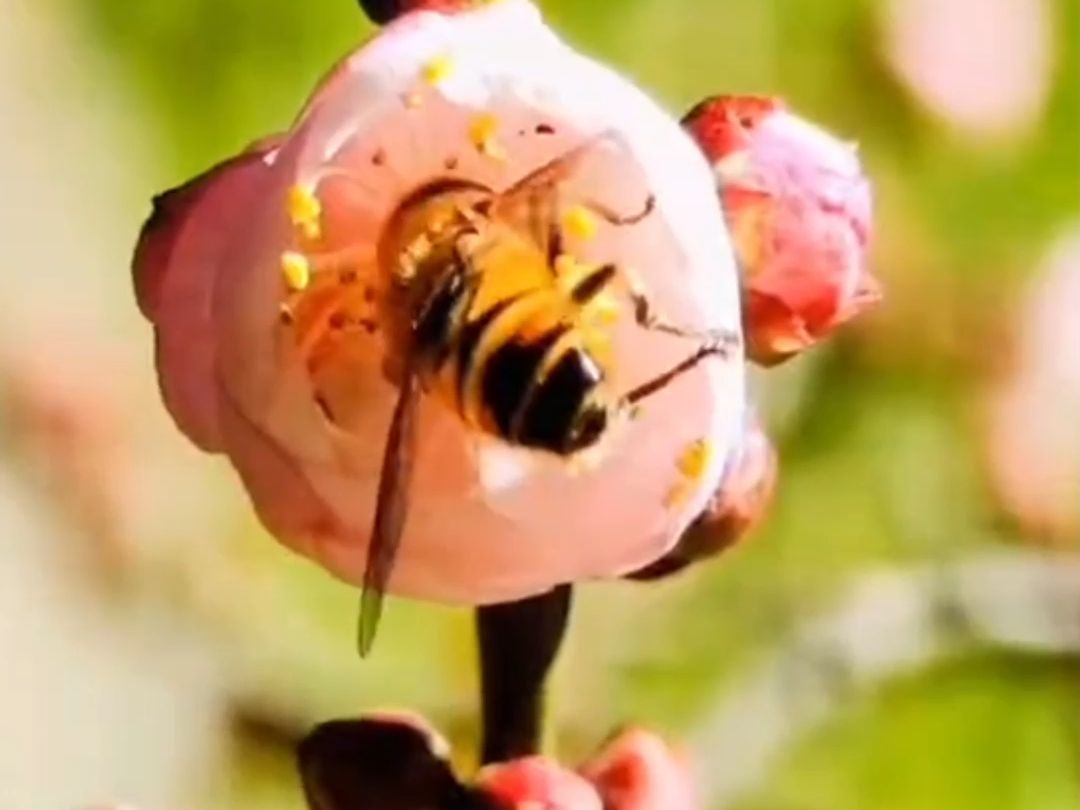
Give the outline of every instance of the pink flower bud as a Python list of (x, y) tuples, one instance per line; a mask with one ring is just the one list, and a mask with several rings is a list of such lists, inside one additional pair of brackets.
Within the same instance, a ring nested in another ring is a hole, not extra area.
[(847, 144), (789, 112), (778, 98), (718, 96), (698, 104), (683, 121), (712, 163), (743, 272), (744, 312), (748, 356), (762, 365), (774, 365), (814, 345), (838, 327), (880, 299), (880, 289), (865, 267), (871, 224), (871, 192), (853, 144)]
[[(393, 218), (417, 190), (441, 179), (501, 193), (536, 169), (586, 143), (592, 144), (560, 188), (567, 200), (593, 204), (566, 208), (564, 256), (554, 275), (611, 262), (625, 274), (605, 311), (605, 383), (617, 397), (655, 378), (701, 348), (701, 342), (639, 325), (630, 293), (635, 286), (663, 318), (693, 332), (739, 335), (737, 275), (709, 168), (684, 130), (636, 87), (561, 43), (526, 0), (503, 0), (451, 15), (420, 10), (400, 17), (339, 65), (320, 85), (292, 128), (159, 198), (135, 254), (135, 284), (141, 308), (155, 326), (158, 372), (165, 402), (180, 428), (201, 448), (226, 454), (238, 471), (265, 526), (282, 541), (351, 583), (362, 581), (382, 459), (404, 359), (398, 269), (402, 254), (379, 255)], [(741, 416), (744, 380), (739, 346), (726, 356), (710, 355), (606, 430), (597, 452), (572, 464), (555, 454), (530, 451), (473, 428), (427, 382), (421, 402), (411, 508), (389, 591), (418, 598), (473, 604), (522, 598), (568, 581), (621, 575), (663, 555), (701, 511), (719, 482)], [(589, 214), (597, 209), (641, 217), (620, 226)]]

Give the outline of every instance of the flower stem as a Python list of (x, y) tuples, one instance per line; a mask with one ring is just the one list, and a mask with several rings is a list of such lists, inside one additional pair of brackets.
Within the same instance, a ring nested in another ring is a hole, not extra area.
[(538, 753), (541, 747), (544, 690), (548, 674), (560, 648), (569, 619), (572, 591), (571, 585), (562, 585), (547, 593), (515, 602), (480, 607), (475, 611), (480, 653), (482, 714), (481, 764), (501, 762)]

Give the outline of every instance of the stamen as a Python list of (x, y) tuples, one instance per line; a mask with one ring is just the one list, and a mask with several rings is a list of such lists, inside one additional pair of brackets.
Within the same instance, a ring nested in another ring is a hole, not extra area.
[(303, 184), (295, 184), (289, 189), (287, 207), (291, 223), (300, 230), (307, 239), (317, 239), (321, 233), (321, 224), (322, 206), (311, 185)]
[(563, 218), (563, 226), (570, 235), (581, 240), (587, 240), (592, 238), (596, 235), (598, 228), (596, 217), (584, 206), (576, 205), (567, 210)]
[(505, 150), (495, 138), (499, 127), (499, 122), (496, 116), (490, 113), (483, 113), (474, 118), (469, 129), (469, 136), (475, 148), (481, 153), (493, 159), (501, 161), (508, 159)]
[(307, 288), (311, 277), (311, 268), (307, 258), (303, 254), (293, 251), (286, 251), (281, 254), (280, 261), (281, 270), (286, 284), (292, 291), (302, 291)]

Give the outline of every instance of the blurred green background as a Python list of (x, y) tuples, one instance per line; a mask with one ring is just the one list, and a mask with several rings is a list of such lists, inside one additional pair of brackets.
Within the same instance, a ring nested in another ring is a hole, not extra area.
[[(781, 486), (775, 509), (752, 540), (712, 565), (662, 585), (594, 584), (584, 587), (554, 685), (551, 708), (561, 756), (583, 757), (617, 724), (644, 723), (693, 748), (713, 807), (782, 810), (1074, 808), (1080, 796), (1080, 612), (1075, 511), (1054, 503), (1051, 515), (1026, 512), (994, 466), (992, 397), (1017, 377), (1024, 297), (1064, 235), (1080, 227), (1080, 6), (1071, 0), (942, 0), (939, 6), (908, 0), (542, 0), (550, 23), (578, 47), (623, 69), (678, 115), (703, 96), (720, 91), (781, 94), (800, 113), (857, 142), (879, 194), (873, 269), (887, 287), (887, 304), (823, 348), (753, 381), (781, 453)], [(146, 810), (296, 808), (301, 804), (288, 747), (312, 722), (391, 703), (420, 710), (453, 738), (464, 769), (472, 766), (476, 727), (474, 649), (468, 612), (394, 602), (373, 660), (360, 664), (352, 647), (357, 594), (265, 538), (225, 463), (197, 454), (168, 423), (154, 390), (149, 327), (136, 314), (126, 266), (150, 197), (290, 121), (322, 71), (371, 32), (351, 0), (0, 0), (0, 237), (7, 265), (0, 413), (0, 699), (7, 734), (0, 744), (0, 808), (47, 810), (130, 800)], [(990, 123), (954, 115), (905, 72), (894, 47), (905, 9), (930, 8), (924, 39), (958, 49), (970, 37), (990, 36), (999, 58), (977, 67), (974, 88), (994, 107), (995, 69), (1030, 77)], [(947, 6), (966, 8), (969, 22), (934, 33), (933, 17)], [(1008, 459), (1038, 485), (1042, 457)], [(983, 25), (997, 13), (1034, 25)], [(1076, 250), (1061, 261), (1080, 272)]]

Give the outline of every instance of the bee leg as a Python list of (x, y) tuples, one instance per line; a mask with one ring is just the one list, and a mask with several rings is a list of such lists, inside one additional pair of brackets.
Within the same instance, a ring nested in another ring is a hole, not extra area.
[(477, 609), (476, 618), (480, 652), (482, 707), (482, 764), (501, 762), (538, 753), (541, 746), (544, 687), (548, 673), (560, 647), (568, 622), (572, 592), (571, 585), (563, 585), (547, 593), (515, 602), (483, 606)]
[(634, 214), (624, 215), (618, 213), (602, 203), (595, 201), (586, 201), (584, 204), (586, 208), (609, 224), (618, 227), (623, 227), (638, 224), (649, 216), (655, 208), (656, 202), (655, 195), (650, 194), (647, 198), (642, 210)]
[(558, 259), (563, 255), (565, 247), (563, 234), (556, 217), (551, 216), (548, 222), (546, 244), (546, 254), (547, 262), (549, 267), (554, 267)]
[(669, 322), (656, 312), (651, 301), (643, 291), (639, 283), (623, 269), (623, 273), (627, 279), (629, 287), (628, 294), (633, 305), (635, 322), (644, 329), (684, 338), (699, 340), (707, 344), (727, 344), (733, 342), (735, 335), (727, 330), (706, 330), (686, 328)]
[(622, 399), (622, 407), (632, 407), (648, 397), (660, 391), (684, 373), (692, 369), (705, 359), (712, 356), (726, 357), (729, 351), (735, 344), (737, 340), (735, 333), (728, 332), (716, 339), (707, 341), (695, 352), (667, 371), (640, 385), (628, 392)]

